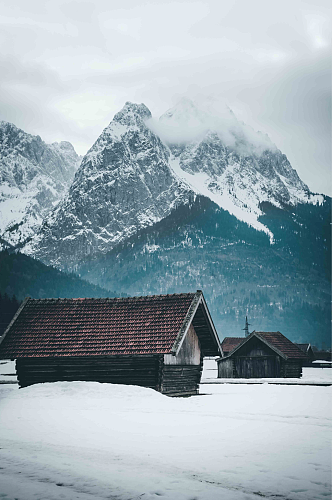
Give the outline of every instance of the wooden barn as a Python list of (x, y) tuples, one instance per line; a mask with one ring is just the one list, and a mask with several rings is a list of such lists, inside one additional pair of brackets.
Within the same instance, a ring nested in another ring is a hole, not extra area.
[(244, 339), (244, 337), (225, 337), (222, 342), (221, 346), (222, 348), (223, 356), (226, 356), (236, 348)]
[(301, 343), (303, 344), (296, 343), (295, 345), (298, 347), (305, 353), (306, 357), (306, 358), (303, 363), (303, 366), (309, 367), (312, 366), (312, 363), (315, 359), (315, 355), (310, 343)]
[(203, 356), (221, 356), (220, 343), (202, 292), (127, 298), (93, 299), (26, 299), (20, 308), (0, 340), (0, 359), (16, 359), (16, 369), (19, 383), (22, 388), (36, 383), (62, 381), (92, 381), (136, 385), (153, 388), (170, 396), (184, 396), (197, 394), (202, 370)]
[(218, 377), (221, 378), (297, 378), (301, 376), (302, 372), (302, 365), (306, 357), (305, 353), (298, 347), (283, 335), (279, 332), (257, 332), (253, 331), (247, 338), (225, 338), (222, 344), (223, 356), (217, 360), (218, 366)]

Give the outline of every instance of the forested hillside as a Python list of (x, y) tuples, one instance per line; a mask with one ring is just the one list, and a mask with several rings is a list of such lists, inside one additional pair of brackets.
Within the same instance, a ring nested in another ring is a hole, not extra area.
[[(239, 336), (244, 325), (245, 316), (248, 315), (252, 330), (279, 330), (294, 341), (301, 342), (307, 341), (320, 345), (322, 341), (330, 343), (330, 314), (329, 310), (330, 292), (327, 264), (329, 248), (326, 240), (324, 248), (315, 253), (314, 242), (308, 262), (300, 262), (301, 246), (309, 244), (321, 231), (316, 220), (306, 228), (298, 217), (290, 216), (281, 222), (275, 217), (265, 216), (264, 222), (276, 235), (276, 243), (272, 246), (267, 235), (248, 226), (204, 197), (196, 197), (192, 202), (173, 211), (171, 215), (151, 228), (144, 229), (100, 259), (87, 261), (80, 268), (81, 275), (104, 287), (117, 289), (135, 295), (154, 293), (171, 293), (202, 289), (206, 298), (220, 336)], [(292, 237), (297, 230), (297, 237)]]
[(28, 296), (35, 298), (53, 298), (95, 297), (111, 297), (117, 296), (117, 292), (108, 290), (92, 284), (80, 278), (76, 275), (62, 272), (50, 266), (45, 265), (39, 261), (19, 253), (11, 253), (6, 250), (0, 253), (0, 294), (6, 294), (10, 297), (14, 295), (20, 300)]
[(12, 318), (16, 311), (21, 301), (27, 296), (34, 298), (44, 298), (107, 297), (114, 297), (119, 296), (116, 291), (109, 291), (86, 281), (73, 274), (67, 274), (20, 253), (11, 253), (7, 250), (0, 252), (0, 335)]

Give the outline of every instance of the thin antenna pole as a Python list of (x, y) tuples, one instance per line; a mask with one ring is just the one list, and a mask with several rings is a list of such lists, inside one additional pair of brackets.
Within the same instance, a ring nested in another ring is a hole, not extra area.
[(247, 316), (246, 317), (245, 324), (245, 328), (243, 329), (245, 332), (245, 337), (249, 336), (250, 335), (249, 330), (249, 328), (248, 328), (250, 324), (248, 323)]

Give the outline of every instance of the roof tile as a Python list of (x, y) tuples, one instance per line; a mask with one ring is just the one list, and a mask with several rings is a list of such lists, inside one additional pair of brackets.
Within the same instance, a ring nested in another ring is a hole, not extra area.
[(238, 346), (241, 342), (245, 340), (245, 337), (225, 337), (223, 340), (221, 345), (223, 352), (225, 355), (229, 353)]
[(306, 357), (305, 353), (295, 344), (292, 342), (280, 332), (254, 332), (267, 341), (270, 345), (274, 347), (290, 359), (302, 359)]
[(170, 352), (195, 295), (193, 292), (183, 294), (163, 295), (117, 299), (29, 299), (1, 344), (0, 358), (39, 357), (132, 354), (162, 354)]

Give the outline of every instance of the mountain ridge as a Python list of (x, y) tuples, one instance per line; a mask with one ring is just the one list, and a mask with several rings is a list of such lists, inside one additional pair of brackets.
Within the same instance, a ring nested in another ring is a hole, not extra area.
[[(330, 228), (331, 198), (311, 193), (281, 151), (263, 134), (255, 132), (237, 120), (229, 109), (217, 119), (211, 119), (209, 109), (197, 112), (191, 103), (184, 103), (188, 113), (170, 111), (157, 125), (146, 105), (127, 102), (122, 110), (117, 113), (84, 157), (67, 194), (46, 216), (38, 232), (31, 235), (31, 240), (22, 245), (24, 252), (58, 268), (79, 273), (84, 278), (100, 286), (133, 295), (180, 292), (190, 289), (203, 289), (221, 335), (236, 335), (243, 326), (243, 317), (248, 314), (257, 329), (280, 330), (296, 342), (329, 340), (330, 254)], [(13, 241), (6, 244), (13, 250), (21, 245)], [(182, 129), (189, 120), (189, 125), (184, 134)]]
[(176, 178), (169, 168), (168, 161), (169, 152), (158, 137), (144, 123), (151, 115), (145, 105), (135, 105), (127, 102), (124, 109), (115, 115), (114, 119), (105, 129), (83, 159), (68, 194), (60, 205), (45, 221), (40, 234), (24, 251), (56, 266), (75, 266), (78, 260), (93, 252), (105, 252), (118, 242), (134, 233), (142, 227), (153, 224), (167, 215), (174, 206), (187, 202), (190, 191), (183, 183)]
[[(211, 102), (207, 108), (200, 110), (191, 100), (183, 99), (180, 103), (169, 110), (158, 120), (168, 128), (165, 139), (172, 153), (171, 168), (198, 193), (209, 197), (222, 208), (259, 230), (265, 231), (273, 242), (273, 234), (258, 220), (262, 213), (258, 205), (263, 202), (270, 202), (277, 206), (306, 202), (313, 203), (322, 201), (321, 197), (313, 195), (291, 166), (287, 158), (272, 142), (267, 135), (255, 131), (238, 120), (230, 109), (226, 108), (221, 117), (216, 117), (211, 110)], [(184, 141), (180, 134), (184, 128), (187, 135)], [(192, 130), (191, 141), (189, 135)], [(160, 131), (165, 133), (165, 128)]]
[[(228, 109), (226, 123), (229, 128), (226, 132), (221, 130), (226, 118), (214, 118), (206, 110), (201, 111), (190, 101), (186, 100), (179, 106), (171, 109), (161, 117), (160, 123), (174, 129), (174, 116), (176, 116), (174, 137), (178, 137), (179, 143), (163, 140), (148, 108), (143, 104), (126, 103), (122, 110), (117, 113), (84, 157), (66, 197), (46, 219), (38, 235), (24, 247), (24, 252), (61, 268), (75, 269), (80, 260), (93, 253), (104, 253), (142, 228), (156, 223), (166, 217), (175, 206), (188, 203), (193, 194), (207, 196), (220, 207), (256, 229), (265, 232), (273, 244), (273, 232), (258, 219), (264, 214), (259, 207), (261, 203), (268, 202), (280, 207), (284, 204), (295, 204), (299, 202), (320, 203), (323, 199), (320, 195), (314, 196), (301, 180), (286, 158), (266, 136), (248, 129)], [(184, 139), (178, 131), (182, 126), (181, 115), (186, 123), (191, 121), (188, 132), (194, 131), (195, 140)], [(242, 156), (245, 150), (249, 152), (249, 156)]]
[(0, 237), (10, 244), (18, 247), (22, 246), (38, 231), (43, 219), (47, 214), (60, 200), (72, 181), (80, 159), (71, 144), (65, 141), (59, 143), (47, 144), (39, 137), (27, 133), (10, 123), (1, 121), (0, 126)]

